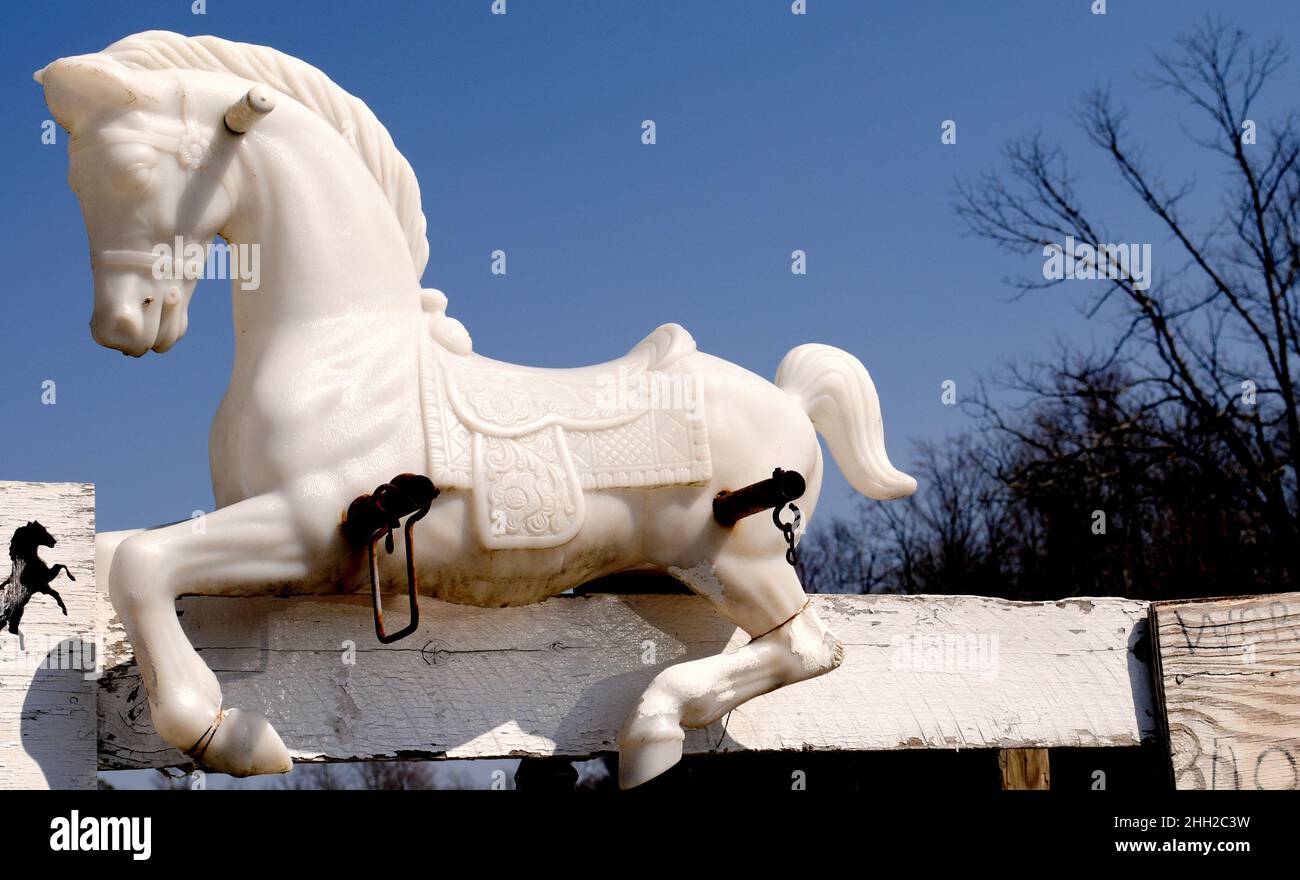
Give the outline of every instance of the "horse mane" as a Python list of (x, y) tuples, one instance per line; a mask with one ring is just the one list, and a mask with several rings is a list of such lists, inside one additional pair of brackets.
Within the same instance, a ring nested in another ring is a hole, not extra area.
[(405, 234), (418, 281), (426, 265), (429, 251), (418, 183), (410, 164), (398, 151), (388, 131), (363, 101), (345, 91), (312, 65), (268, 47), (230, 41), (212, 36), (187, 36), (165, 31), (147, 31), (118, 40), (100, 53), (130, 68), (150, 70), (172, 69), (223, 72), (265, 84), (296, 99), (327, 122), (352, 146), (381, 188)]
[(33, 523), (28, 523), (14, 530), (9, 546), (9, 555), (12, 560), (25, 550), (31, 549), (32, 545), (29, 535), (32, 530)]

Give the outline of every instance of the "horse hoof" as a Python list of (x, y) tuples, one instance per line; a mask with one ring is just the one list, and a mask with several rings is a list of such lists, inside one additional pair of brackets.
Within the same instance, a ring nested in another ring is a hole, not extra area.
[(619, 776), (620, 789), (629, 789), (640, 785), (662, 774), (680, 761), (683, 751), (684, 733), (679, 723), (671, 718), (662, 715), (638, 718), (629, 724), (620, 739)]
[(225, 711), (224, 716), (206, 749), (201, 754), (201, 763), (210, 769), (237, 777), (288, 772), (292, 769), (292, 760), (279, 735), (265, 717), (259, 713), (230, 709)]

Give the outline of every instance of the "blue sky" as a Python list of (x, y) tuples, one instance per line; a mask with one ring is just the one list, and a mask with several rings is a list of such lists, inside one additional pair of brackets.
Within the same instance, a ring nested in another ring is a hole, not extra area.
[[(1038, 270), (1042, 260), (1010, 256), (964, 234), (950, 207), (953, 182), (996, 165), (999, 148), (1011, 136), (1039, 130), (1073, 149), (1084, 192), (1108, 210), (1117, 239), (1165, 242), (1142, 228), (1109, 174), (1083, 146), (1070, 121), (1071, 102), (1089, 86), (1108, 83), (1134, 108), (1133, 125), (1159, 166), (1176, 179), (1196, 174), (1214, 205), (1215, 169), (1178, 129), (1195, 114), (1135, 81), (1175, 36), (1220, 7), (1254, 36), (1278, 34), (1300, 49), (1300, 18), (1293, 0), (1225, 4), (1195, 0), (1109, 0), (1107, 16), (1092, 16), (1089, 0), (977, 3), (808, 1), (808, 15), (791, 15), (789, 0), (639, 3), (508, 0), (507, 16), (490, 15), (490, 0), (417, 3), (262, 3), (210, 0), (206, 16), (192, 15), (187, 2), (9, 4), (1, 14), (0, 94), (12, 120), (0, 133), (0, 258), (8, 269), (0, 394), (0, 478), (96, 482), (100, 529), (134, 527), (183, 518), (211, 506), (206, 436), (234, 357), (226, 282), (203, 281), (191, 307), (189, 335), (171, 352), (135, 360), (96, 346), (90, 338), (91, 276), (83, 223), (66, 179), (66, 138), (43, 146), (40, 124), (50, 116), (31, 72), (57, 57), (94, 51), (129, 33), (155, 28), (268, 44), (313, 63), (372, 107), (416, 170), (422, 187), (431, 253), (423, 284), (441, 288), (485, 355), (525, 363), (568, 366), (615, 357), (665, 320), (685, 324), (703, 348), (771, 378), (783, 353), (800, 342), (823, 341), (855, 352), (869, 367), (881, 393), (891, 456), (904, 469), (914, 461), (916, 440), (940, 440), (971, 425), (960, 409), (941, 405), (940, 382), (954, 378), (961, 394), (1007, 360), (1049, 355), (1057, 338), (1084, 346), (1110, 331), (1079, 316), (1083, 284), (1016, 301), (1000, 278)], [(823, 511), (847, 513), (856, 497), (837, 474), (827, 483)], [(508, 275), (490, 274), (490, 253), (508, 252)], [(957, 145), (939, 143), (944, 119), (958, 122)], [(790, 253), (807, 252), (808, 275), (791, 275)], [(640, 143), (643, 119), (656, 120), (657, 144)], [(57, 405), (42, 405), (41, 384), (57, 382)], [(1300, 68), (1293, 64), (1280, 91), (1293, 96)]]

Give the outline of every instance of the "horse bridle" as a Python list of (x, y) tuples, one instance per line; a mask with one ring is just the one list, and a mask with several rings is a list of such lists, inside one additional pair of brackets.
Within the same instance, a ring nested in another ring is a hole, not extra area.
[[(208, 166), (212, 153), (211, 140), (203, 134), (183, 79), (176, 77), (181, 97), (182, 132), (174, 135), (154, 130), (141, 130), (126, 128), (106, 128), (98, 132), (100, 143), (132, 143), (149, 145), (165, 153), (172, 153), (190, 178)], [(256, 86), (226, 111), (223, 121), (225, 130), (236, 137), (242, 136), (260, 117), (274, 109), (274, 101), (266, 91)], [(91, 253), (92, 263), (98, 265), (152, 272), (161, 256), (157, 253), (130, 249), (108, 249)], [(184, 275), (186, 279), (197, 278), (199, 274), (191, 262), (185, 264)], [(227, 175), (223, 175), (220, 182), (233, 202), (234, 193)]]

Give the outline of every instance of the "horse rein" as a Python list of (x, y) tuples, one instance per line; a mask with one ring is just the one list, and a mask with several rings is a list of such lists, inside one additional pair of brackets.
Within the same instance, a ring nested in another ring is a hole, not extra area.
[[(183, 132), (173, 135), (154, 130), (141, 130), (126, 128), (106, 128), (98, 132), (99, 142), (109, 144), (133, 143), (150, 146), (164, 153), (172, 153), (190, 178), (208, 166), (213, 151), (211, 141), (202, 132), (191, 100), (182, 78), (176, 77), (181, 98)], [(166, 254), (130, 249), (109, 249), (91, 253), (93, 265), (151, 272)], [(184, 264), (183, 274), (185, 279), (192, 280), (199, 278), (202, 266), (192, 261)], [(227, 175), (222, 175), (220, 183), (234, 203), (234, 192)], [(237, 137), (243, 133), (230, 128), (228, 112), (223, 126), (227, 132)]]

